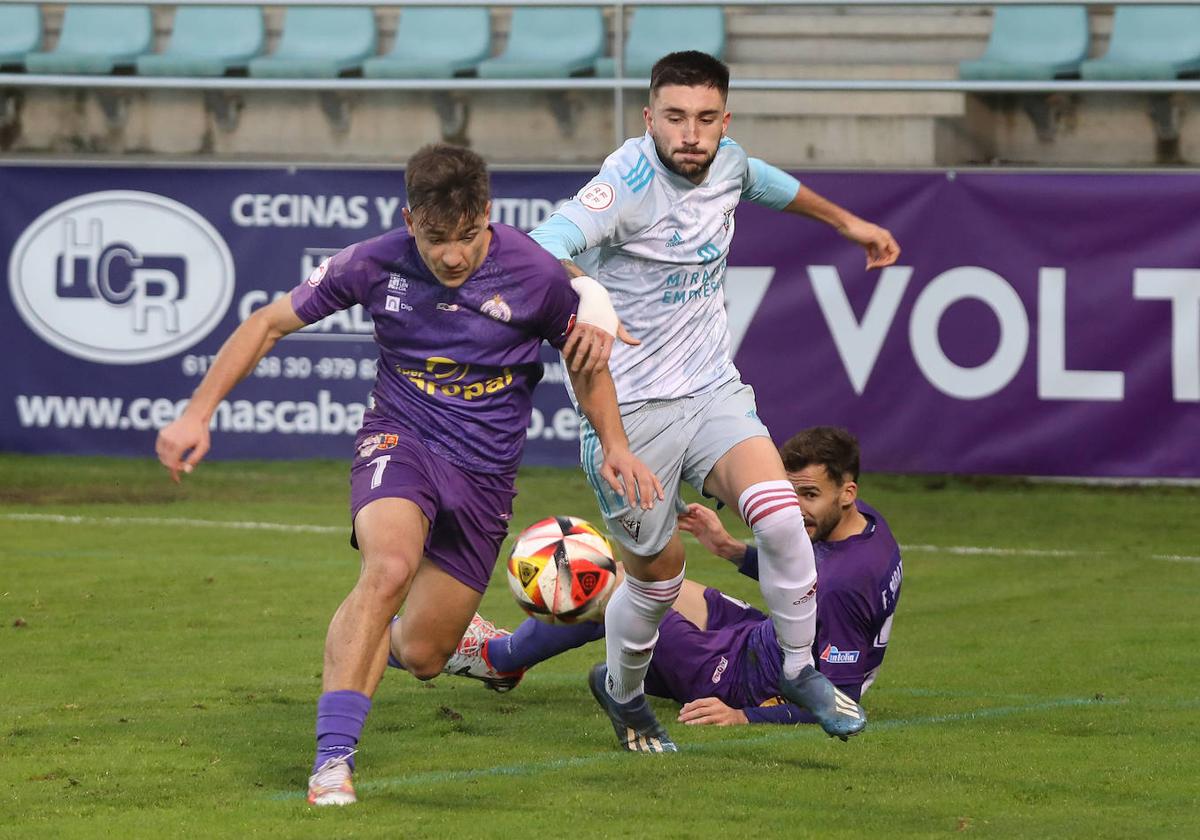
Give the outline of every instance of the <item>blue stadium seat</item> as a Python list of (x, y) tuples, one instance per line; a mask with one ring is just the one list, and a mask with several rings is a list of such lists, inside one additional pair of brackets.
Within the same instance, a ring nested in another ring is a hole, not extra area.
[(1200, 7), (1193, 5), (1116, 6), (1111, 38), (1106, 54), (1098, 59), (1084, 62), (1081, 71), (1082, 78), (1096, 80), (1167, 80), (1200, 72)]
[[(631, 18), (625, 50), (623, 73), (628, 76), (647, 77), (657, 60), (668, 53), (683, 50), (699, 50), (721, 59), (724, 53), (726, 40), (724, 13), (721, 7), (709, 6), (636, 7)], [(596, 64), (596, 75), (601, 76), (614, 76), (615, 60), (611, 57), (601, 57)]]
[(361, 66), (376, 51), (377, 33), (374, 14), (372, 8), (338, 7), (292, 7), (287, 9), (280, 41), (274, 53), (254, 59), (249, 63), (249, 75), (256, 77), (289, 78), (333, 78)]
[(118, 67), (133, 65), (137, 57), (152, 51), (153, 23), (149, 6), (120, 5), (69, 6), (65, 9), (61, 33), (55, 49), (49, 52), (32, 52), (25, 57), (26, 68), (30, 73), (108, 74)]
[(42, 33), (40, 6), (35, 5), (19, 4), (7, 5), (0, 6), (0, 65), (18, 64), (23, 62), (27, 54), (38, 50), (41, 45)]
[(401, 11), (394, 45), (388, 54), (371, 58), (363, 65), (364, 76), (378, 78), (449, 78), (474, 69), (491, 54), (491, 23), (488, 9), (483, 7), (415, 7)]
[(503, 53), (479, 64), (479, 76), (487, 78), (560, 78), (592, 71), (603, 50), (605, 35), (603, 17), (599, 7), (517, 7), (513, 13), (508, 43)]
[(1053, 6), (1000, 6), (995, 9), (992, 30), (982, 59), (961, 62), (959, 70), (960, 78), (974, 80), (1046, 80), (1078, 74), (1080, 64), (1087, 56), (1090, 40), (1087, 9), (1083, 6), (1057, 5)]
[(265, 29), (261, 9), (253, 7), (204, 6), (181, 6), (176, 9), (170, 43), (164, 53), (142, 56), (136, 61), (139, 74), (165, 76), (223, 76), (230, 70), (247, 68), (250, 60), (262, 53), (265, 41)]

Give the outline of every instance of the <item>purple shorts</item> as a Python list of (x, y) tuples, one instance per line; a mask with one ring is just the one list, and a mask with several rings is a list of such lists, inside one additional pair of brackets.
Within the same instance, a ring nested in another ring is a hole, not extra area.
[(707, 629), (702, 631), (676, 611), (669, 610), (659, 628), (659, 637), (645, 682), (646, 693), (684, 703), (705, 697), (717, 697), (734, 709), (756, 704), (747, 700), (744, 679), (749, 636), (767, 617), (761, 612), (710, 587), (703, 593), (709, 611)]
[[(416, 504), (431, 524), (424, 550), (425, 556), (457, 580), (480, 593), (486, 589), (511, 519), (515, 490), (513, 476), (467, 472), (430, 451), (419, 438), (397, 426), (376, 422), (361, 431), (356, 441), (356, 454), (351, 467), (351, 522), (368, 503), (382, 498), (403, 498)], [(352, 531), (351, 544), (359, 547)]]

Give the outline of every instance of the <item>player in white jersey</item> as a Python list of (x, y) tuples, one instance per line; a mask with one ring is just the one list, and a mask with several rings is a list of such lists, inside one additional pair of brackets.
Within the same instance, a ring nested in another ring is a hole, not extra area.
[(731, 117), (726, 108), (728, 68), (705, 53), (690, 51), (666, 55), (653, 68), (645, 136), (628, 141), (607, 159), (596, 177), (531, 235), (577, 275), (593, 274), (608, 291), (624, 327), (642, 343), (614, 345), (610, 365), (631, 447), (658, 476), (671, 501), (645, 512), (603, 486), (598, 474), (598, 449), (593, 431), (584, 422), (581, 456), (607, 524), (619, 543), (628, 576), (607, 607), (607, 663), (591, 676), (591, 690), (611, 719), (622, 747), (634, 751), (673, 751), (677, 749), (644, 700), (643, 683), (662, 619), (683, 582), (684, 551), (675, 527), (681, 480), (738, 509), (753, 531), (759, 548), (761, 585), (784, 657), (780, 693), (811, 711), (827, 733), (844, 739), (865, 727), (866, 713), (813, 667), (811, 647), (815, 632), (816, 569), (801, 510), (769, 433), (758, 419), (753, 394), (730, 359), (723, 285), (736, 208), (741, 198), (823, 221), (866, 250), (868, 269), (896, 261), (900, 250), (891, 234), (818, 196), (785, 173), (749, 156), (725, 134)]

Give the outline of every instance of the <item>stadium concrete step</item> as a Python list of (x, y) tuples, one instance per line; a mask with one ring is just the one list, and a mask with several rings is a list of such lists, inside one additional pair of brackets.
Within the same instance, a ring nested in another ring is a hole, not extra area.
[(835, 63), (769, 63), (731, 62), (730, 66), (732, 78), (739, 79), (878, 80), (950, 80), (957, 78), (956, 64), (938, 62), (916, 63), (839, 62)]

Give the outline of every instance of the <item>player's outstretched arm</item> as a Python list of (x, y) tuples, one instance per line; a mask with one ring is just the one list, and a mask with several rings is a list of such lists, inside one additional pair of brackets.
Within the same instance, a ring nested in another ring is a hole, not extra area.
[(790, 203), (783, 209), (788, 212), (809, 217), (826, 223), (835, 228), (845, 238), (860, 245), (867, 252), (867, 269), (884, 267), (895, 263), (900, 254), (900, 247), (890, 232), (882, 227), (866, 221), (823, 197), (807, 187), (801, 186)]
[(605, 368), (598, 373), (588, 374), (567, 370), (580, 407), (595, 430), (605, 459), (599, 473), (618, 495), (627, 498), (631, 505), (637, 505), (648, 510), (665, 497), (662, 486), (657, 476), (632, 453), (622, 424), (614, 385), (609, 371)]
[(209, 424), (216, 407), (235, 385), (248, 375), (280, 338), (304, 326), (293, 310), (290, 297), (281, 298), (255, 312), (239, 326), (221, 348), (212, 366), (195, 391), (182, 415), (159, 432), (156, 442), (156, 453), (160, 462), (170, 472), (172, 480), (178, 482), (180, 472), (187, 473), (204, 457), (210, 446)]
[(744, 559), (747, 552), (747, 544), (735, 539), (726, 531), (715, 511), (698, 503), (691, 503), (685, 513), (680, 514), (677, 521), (680, 529), (692, 534), (709, 552), (740, 565)]

